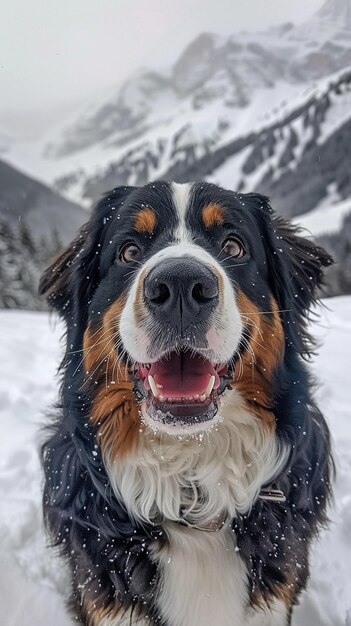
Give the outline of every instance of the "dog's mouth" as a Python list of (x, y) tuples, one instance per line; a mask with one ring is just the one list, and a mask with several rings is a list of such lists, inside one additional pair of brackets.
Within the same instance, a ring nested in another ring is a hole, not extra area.
[(217, 414), (219, 406), (219, 399), (228, 385), (231, 369), (229, 364), (214, 364), (200, 355), (191, 353), (185, 350), (174, 351), (151, 364), (137, 364), (134, 373), (137, 397), (141, 401), (143, 415), (146, 421), (166, 430), (174, 432), (185, 429), (198, 430), (207, 423), (212, 421)]

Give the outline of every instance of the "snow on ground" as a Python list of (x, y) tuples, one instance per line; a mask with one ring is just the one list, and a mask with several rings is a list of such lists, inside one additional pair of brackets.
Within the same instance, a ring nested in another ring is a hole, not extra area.
[[(67, 580), (62, 563), (46, 548), (41, 519), (41, 476), (37, 453), (42, 434), (38, 435), (40, 426), (45, 420), (46, 407), (55, 399), (57, 388), (55, 372), (60, 356), (59, 341), (63, 328), (46, 314), (38, 313), (0, 311), (0, 342), (2, 353), (0, 364), (0, 416), (2, 427), (0, 466), (0, 599), (2, 626), (71, 626), (72, 622), (65, 613), (63, 603)], [(351, 343), (351, 298), (342, 297), (324, 301), (330, 310), (323, 309), (321, 319), (313, 328), (314, 334), (323, 342), (312, 369), (321, 383), (317, 395), (321, 406), (328, 418), (334, 438), (338, 475), (335, 490), (335, 507), (331, 513), (332, 524), (329, 531), (324, 533), (313, 551), (311, 580), (309, 589), (295, 615), (294, 626), (345, 626), (347, 617), (351, 619), (351, 426), (349, 403), (350, 374), (348, 348)]]

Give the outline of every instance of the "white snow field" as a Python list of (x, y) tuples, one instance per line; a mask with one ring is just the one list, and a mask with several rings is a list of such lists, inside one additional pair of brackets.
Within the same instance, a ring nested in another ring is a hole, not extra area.
[[(63, 330), (54, 318), (42, 313), (0, 311), (0, 414), (2, 435), (0, 461), (0, 586), (1, 626), (69, 626), (74, 624), (64, 611), (64, 600), (67, 579), (62, 563), (46, 548), (41, 519), (41, 474), (38, 455), (40, 425), (46, 421), (47, 408), (56, 398), (58, 384), (55, 374), (61, 351), (59, 340)], [(312, 575), (309, 588), (295, 614), (293, 626), (345, 626), (351, 624), (351, 430), (350, 397), (351, 380), (348, 348), (351, 348), (351, 296), (325, 300), (319, 322), (313, 324), (313, 331), (322, 343), (312, 368), (320, 383), (317, 393), (318, 400), (327, 417), (333, 434), (338, 473), (335, 489), (335, 505), (330, 514), (332, 522), (329, 531), (323, 533), (313, 551), (312, 564)]]

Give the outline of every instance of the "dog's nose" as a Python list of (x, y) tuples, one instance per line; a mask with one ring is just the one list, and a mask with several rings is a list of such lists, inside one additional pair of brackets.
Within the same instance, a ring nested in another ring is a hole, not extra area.
[(195, 259), (187, 257), (168, 259), (163, 261), (149, 273), (144, 282), (144, 297), (146, 304), (158, 321), (165, 322), (184, 331), (190, 324), (204, 321), (208, 318), (218, 302), (218, 281), (216, 275), (207, 267)]

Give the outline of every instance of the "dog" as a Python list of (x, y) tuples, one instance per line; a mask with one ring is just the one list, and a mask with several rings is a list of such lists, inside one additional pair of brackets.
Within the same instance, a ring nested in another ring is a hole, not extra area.
[(43, 274), (39, 290), (66, 323), (66, 352), (61, 366), (62, 378), (60, 406), (42, 451), (45, 475), (44, 516), (53, 542), (70, 565), (72, 592), (69, 604), (77, 621), (88, 626), (119, 626), (123, 624), (170, 626), (286, 626), (309, 576), (309, 544), (326, 522), (333, 470), (330, 436), (325, 420), (313, 400), (311, 378), (305, 362), (313, 353), (313, 341), (308, 332), (309, 309), (316, 303), (325, 268), (333, 262), (327, 252), (302, 236), (299, 229), (276, 215), (263, 195), (234, 193), (208, 183), (171, 183), (159, 181), (142, 187), (117, 187), (101, 200), (72, 243)]

